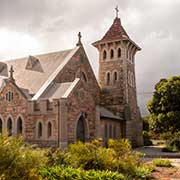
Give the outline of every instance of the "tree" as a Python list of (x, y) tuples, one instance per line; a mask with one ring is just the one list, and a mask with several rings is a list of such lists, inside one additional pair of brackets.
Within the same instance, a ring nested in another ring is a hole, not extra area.
[(175, 76), (168, 79), (161, 79), (155, 86), (155, 91), (152, 98), (150, 100), (147, 105), (147, 107), (150, 113), (150, 118), (149, 122), (150, 124), (150, 128), (156, 133), (160, 133), (158, 134), (169, 132), (173, 134), (176, 132), (180, 131), (180, 76)]

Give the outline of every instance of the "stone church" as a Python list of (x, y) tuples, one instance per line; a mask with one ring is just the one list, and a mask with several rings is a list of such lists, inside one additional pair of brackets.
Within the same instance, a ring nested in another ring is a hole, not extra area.
[(140, 114), (137, 102), (135, 72), (135, 56), (136, 52), (142, 50), (129, 36), (121, 24), (121, 20), (116, 16), (113, 23), (102, 39), (97, 41), (92, 44), (99, 51), (99, 71), (97, 80), (88, 59), (81, 40), (81, 34), (78, 35), (79, 39), (74, 49), (67, 50), (38, 55), (7, 61), (0, 61), (0, 133), (6, 132), (11, 136), (17, 136), (21, 134), (27, 142), (42, 147), (65, 147), (70, 143), (80, 140), (84, 142), (97, 138), (102, 138), (105, 144), (109, 138), (129, 138), (134, 145), (142, 145), (142, 123), (140, 120)]

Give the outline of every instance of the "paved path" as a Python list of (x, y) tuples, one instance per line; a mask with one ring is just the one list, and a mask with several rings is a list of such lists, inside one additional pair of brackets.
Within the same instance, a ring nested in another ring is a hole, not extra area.
[(180, 169), (180, 152), (176, 153), (166, 152), (162, 152), (163, 146), (143, 146), (145, 147), (136, 148), (135, 150), (140, 152), (144, 154), (144, 161), (150, 161), (154, 158), (166, 158), (170, 160), (171, 160), (173, 166), (179, 167)]

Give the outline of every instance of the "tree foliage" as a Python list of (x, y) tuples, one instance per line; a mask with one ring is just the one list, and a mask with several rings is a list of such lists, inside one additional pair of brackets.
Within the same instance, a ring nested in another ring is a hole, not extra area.
[(155, 86), (155, 91), (152, 98), (150, 100), (147, 105), (147, 107), (150, 113), (150, 126), (153, 131), (157, 133), (161, 133), (168, 132), (174, 133), (180, 131), (180, 76), (175, 76), (168, 79), (161, 79)]

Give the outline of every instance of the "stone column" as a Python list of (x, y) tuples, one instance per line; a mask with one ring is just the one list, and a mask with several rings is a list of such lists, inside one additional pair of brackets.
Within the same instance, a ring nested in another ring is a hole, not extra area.
[(98, 104), (96, 107), (96, 118), (95, 122), (96, 126), (96, 136), (94, 137), (99, 138), (103, 138), (101, 135), (101, 129), (99, 128), (101, 128), (100, 124), (101, 126), (100, 121), (100, 110)]
[(68, 101), (64, 98), (61, 98), (59, 102), (60, 102), (59, 111), (59, 147), (63, 148), (67, 147), (68, 143), (67, 132), (67, 107), (66, 102)]

